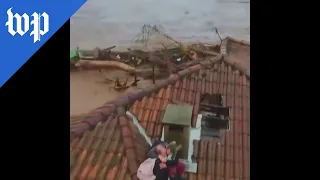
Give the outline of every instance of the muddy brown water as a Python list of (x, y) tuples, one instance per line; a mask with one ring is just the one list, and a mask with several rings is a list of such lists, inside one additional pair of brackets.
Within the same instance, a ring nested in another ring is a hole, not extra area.
[[(105, 47), (115, 45), (119, 48), (131, 47), (136, 44), (133, 41), (136, 35), (140, 33), (141, 27), (145, 24), (155, 25), (159, 24), (165, 29), (168, 34), (176, 39), (184, 42), (191, 41), (212, 42), (219, 39), (212, 28), (217, 27), (222, 37), (229, 36), (239, 39), (250, 40), (250, 0), (178, 0), (174, 1), (170, 0), (99, 0), (88, 0), (71, 19), (71, 48), (78, 47), (86, 49), (91, 49), (97, 47)], [(155, 41), (163, 41), (163, 39), (158, 39)], [(150, 46), (154, 45), (151, 42)]]
[[(78, 47), (85, 49), (91, 49), (97, 47), (108, 47), (113, 45), (117, 45), (117, 50), (123, 50), (128, 47), (132, 47), (141, 46), (134, 43), (134, 37), (140, 32), (141, 28), (144, 24), (157, 25), (161, 25), (169, 35), (184, 42), (192, 42), (196, 41), (207, 42), (215, 42), (219, 39), (212, 28), (217, 27), (222, 37), (231, 36), (238, 39), (250, 40), (250, 0), (178, 0), (174, 1), (170, 0), (164, 0), (160, 1), (154, 0), (88, 0), (71, 19), (71, 48)], [(101, 105), (107, 101), (118, 97), (124, 93), (108, 89), (113, 84), (108, 84), (98, 83), (107, 78), (111, 79), (118, 76), (120, 79), (126, 77), (126, 73), (119, 71), (104, 71), (101, 73), (97, 71), (70, 72), (70, 100), (71, 102), (70, 113), (73, 114), (85, 113)], [(162, 45), (160, 43), (169, 44), (168, 40), (161, 37), (154, 37), (149, 44), (150, 48)]]
[[(127, 86), (134, 82), (134, 78), (127, 73), (123, 71), (119, 70), (104, 70), (100, 72), (96, 70), (86, 70), (84, 71), (80, 71), (70, 72), (70, 115), (80, 115), (86, 113), (102, 105), (108, 101), (112, 100), (126, 93), (131, 92), (136, 92), (149, 86), (153, 86), (152, 80), (145, 80), (142, 78), (138, 77), (139, 81), (137, 87), (131, 87), (121, 92), (116, 91), (112, 88), (115, 82), (107, 83), (106, 79), (110, 80), (114, 80), (119, 77), (120, 82), (124, 82), (125, 78), (127, 78)], [(160, 83), (165, 79), (158, 79), (155, 83)]]
[[(78, 114), (85, 113), (100, 106), (106, 102), (106, 101), (111, 100), (123, 94), (123, 92), (118, 92), (114, 90), (109, 88), (113, 86), (113, 83), (106, 83), (105, 79), (115, 79), (117, 76), (120, 80), (124, 80), (124, 78), (128, 77), (127, 73), (122, 71), (114, 70), (104, 71), (100, 72), (95, 70), (84, 71), (72, 72), (70, 74), (70, 114), (73, 115)], [(129, 81), (132, 79), (129, 77)]]

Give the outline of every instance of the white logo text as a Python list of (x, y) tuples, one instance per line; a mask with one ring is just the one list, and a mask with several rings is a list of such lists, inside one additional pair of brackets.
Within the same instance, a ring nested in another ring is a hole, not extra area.
[[(32, 31), (30, 32), (30, 36), (33, 36), (34, 42), (40, 41), (40, 37), (46, 34), (49, 30), (49, 15), (45, 12), (42, 13), (42, 14), (34, 12), (31, 16), (31, 23), (30, 21), (30, 17), (25, 12), (22, 16), (17, 13), (13, 14), (11, 10), (13, 9), (11, 8), (7, 9), (8, 20), (5, 24), (8, 28), (8, 32), (14, 37), (17, 33), (21, 36), (23, 36), (28, 32), (30, 28), (30, 24), (33, 25)], [(16, 24), (16, 31), (14, 28), (14, 24)], [(41, 29), (41, 24), (43, 27), (43, 29)], [(14, 23), (14, 20), (16, 20), (16, 23)]]

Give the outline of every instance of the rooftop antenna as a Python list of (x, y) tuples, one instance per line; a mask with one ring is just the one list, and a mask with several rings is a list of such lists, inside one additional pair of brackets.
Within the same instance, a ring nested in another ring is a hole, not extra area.
[(219, 38), (221, 42), (222, 45), (222, 41), (223, 41), (221, 37), (217, 28), (215, 26), (214, 30), (215, 28), (215, 31)]

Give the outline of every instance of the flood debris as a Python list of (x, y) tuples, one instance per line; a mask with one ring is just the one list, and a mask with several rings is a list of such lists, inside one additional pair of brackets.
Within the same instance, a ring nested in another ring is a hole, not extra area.
[[(127, 86), (127, 79), (121, 84), (118, 78), (105, 81), (105, 83), (112, 84), (114, 81), (115, 85), (111, 88), (120, 91), (124, 90), (131, 86), (137, 86), (140, 79), (138, 78), (148, 79), (152, 80), (153, 84), (155, 84), (156, 80), (162, 78), (168, 78), (171, 74), (176, 73), (194, 65), (200, 64), (212, 58), (220, 56), (226, 46), (223, 42), (225, 41), (220, 35), (217, 28), (214, 29), (220, 41), (213, 44), (206, 44), (198, 41), (197, 43), (188, 45), (183, 43), (168, 35), (161, 25), (144, 25), (141, 30), (140, 34), (135, 37), (135, 42), (144, 45), (148, 51), (139, 50), (139, 49), (128, 48), (126, 52), (119, 52), (112, 50), (117, 47), (115, 45), (105, 48), (96, 48), (92, 50), (82, 50), (78, 48), (70, 53), (70, 63), (71, 69), (96, 69), (100, 71), (103, 69), (117, 69), (125, 71), (134, 77), (134, 82)], [(162, 43), (162, 48), (152, 50), (147, 47), (150, 39), (154, 34), (162, 36), (166, 39), (171, 40), (176, 47), (170, 47)], [(225, 58), (228, 60), (232, 58)], [(238, 64), (233, 63), (234, 66)]]
[(128, 80), (126, 77), (125, 80), (122, 82), (120, 82), (119, 78), (116, 78), (114, 82), (114, 86), (109, 88), (110, 89), (114, 89), (116, 91), (123, 91), (130, 87), (130, 85), (127, 85)]

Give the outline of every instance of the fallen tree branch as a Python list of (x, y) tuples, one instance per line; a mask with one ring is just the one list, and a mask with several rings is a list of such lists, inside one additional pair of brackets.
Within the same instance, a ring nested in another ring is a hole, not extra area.
[[(89, 69), (94, 69), (99, 70), (104, 69), (108, 69), (112, 68), (122, 70), (127, 72), (131, 74), (132, 75), (136, 75), (136, 76), (149, 78), (152, 77), (153, 73), (152, 68), (137, 69), (124, 63), (123, 63), (116, 61), (110, 61), (90, 60), (79, 60), (76, 64), (75, 66), (78, 68)], [(160, 70), (162, 69), (155, 69), (155, 78), (168, 76), (168, 73), (166, 69)]]
[(77, 67), (83, 68), (86, 69), (99, 69), (110, 68), (114, 68), (123, 70), (127, 72), (134, 72), (135, 70), (135, 68), (124, 63), (116, 61), (108, 61), (90, 60), (80, 60), (74, 65)]

